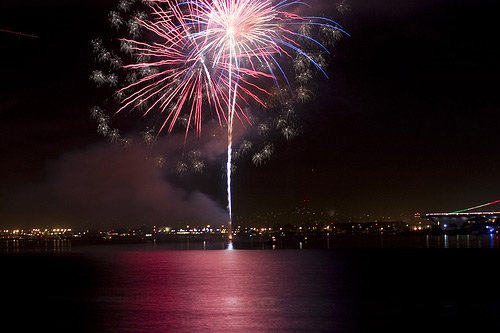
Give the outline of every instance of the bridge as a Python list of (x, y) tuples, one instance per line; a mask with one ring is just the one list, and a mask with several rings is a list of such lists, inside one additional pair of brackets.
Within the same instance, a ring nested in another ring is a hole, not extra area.
[(499, 231), (500, 217), (500, 211), (494, 211), (484, 210), (485, 207), (500, 205), (500, 200), (496, 200), (494, 201), (468, 208), (450, 212), (427, 213), (423, 215), (418, 214), (418, 217), (425, 218), (434, 223), (434, 225), (445, 231), (468, 231), (493, 233)]

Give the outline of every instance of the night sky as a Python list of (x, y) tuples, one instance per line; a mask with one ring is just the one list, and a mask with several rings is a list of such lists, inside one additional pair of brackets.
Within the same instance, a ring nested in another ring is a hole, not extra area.
[[(339, 16), (333, 1), (310, 0), (314, 11), (338, 21), (351, 35), (335, 45), (327, 71), (330, 77), (316, 82), (314, 99), (299, 110), (302, 133), (291, 141), (275, 140), (273, 157), (262, 166), (254, 166), (250, 158), (237, 161), (233, 185), (233, 210), (237, 220), (246, 221), (258, 214), (289, 211), (302, 207), (344, 215), (410, 216), (416, 212), (456, 210), (499, 199), (500, 177), (497, 170), (500, 160), (498, 80), (499, 74), (497, 43), (497, 1), (436, 0), (432, 1), (351, 0), (351, 12)], [(208, 120), (202, 138), (190, 137), (187, 143), (198, 147), (206, 157), (207, 168), (204, 173), (177, 177), (154, 165), (152, 158), (161, 155), (171, 164), (185, 148), (183, 134), (162, 134), (153, 149), (137, 143), (125, 148), (110, 143), (96, 132), (96, 121), (90, 117), (89, 110), (100, 97), (89, 77), (95, 63), (90, 40), (110, 32), (107, 15), (116, 5), (116, 1), (17, 1), (5, 0), (0, 3), (0, 153), (0, 227), (51, 225), (55, 226), (166, 225), (173, 221), (218, 223), (227, 220), (224, 176), (225, 150), (224, 130)], [(134, 138), (133, 126), (124, 126), (123, 131)], [(239, 130), (238, 140), (249, 134)]]

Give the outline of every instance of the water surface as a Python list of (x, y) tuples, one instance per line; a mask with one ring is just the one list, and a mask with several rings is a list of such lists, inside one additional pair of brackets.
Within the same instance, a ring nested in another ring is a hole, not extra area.
[(424, 248), (342, 247), (330, 249), (254, 250), (174, 250), (138, 244), (129, 246), (99, 246), (76, 249), (65, 253), (20, 253), (0, 256), (5, 310), (3, 316), (25, 331), (44, 330), (63, 332), (336, 332), (440, 331), (449, 332), (496, 332), (500, 327), (500, 296), (497, 289), (500, 273), (497, 268), (500, 258), (500, 250), (493, 248)]

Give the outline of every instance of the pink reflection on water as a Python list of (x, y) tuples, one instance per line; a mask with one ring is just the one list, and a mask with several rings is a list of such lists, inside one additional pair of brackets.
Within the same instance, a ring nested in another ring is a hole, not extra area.
[(269, 332), (320, 329), (327, 330), (339, 325), (333, 318), (334, 297), (327, 277), (321, 275), (321, 263), (296, 251), (168, 251), (148, 252), (118, 252), (108, 258), (112, 278), (105, 283), (99, 301), (107, 319), (103, 324), (104, 330), (116, 332)]

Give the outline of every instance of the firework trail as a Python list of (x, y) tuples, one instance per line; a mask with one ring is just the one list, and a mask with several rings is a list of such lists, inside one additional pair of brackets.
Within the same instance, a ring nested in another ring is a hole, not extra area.
[(5, 33), (6, 33), (23, 37), (33, 38), (37, 38), (39, 37), (33, 34), (24, 33), (24, 32), (15, 31), (8, 29), (0, 29), (0, 32)]
[(475, 209), (484, 207), (500, 203), (500, 200), (495, 200), (497, 201), (488, 202), (490, 203), (483, 204), (468, 208), (455, 211), (450, 213), (451, 214), (456, 214), (465, 212), (470, 211)]
[[(116, 27), (126, 24), (131, 38), (121, 38), (122, 49), (133, 55), (134, 63), (124, 65), (109, 52), (104, 52), (98, 40), (94, 46), (99, 52), (100, 60), (135, 72), (128, 84), (118, 89), (116, 94), (120, 99), (120, 106), (117, 111), (139, 109), (145, 116), (154, 110), (165, 116), (159, 131), (167, 130), (171, 132), (179, 119), (186, 123), (186, 136), (192, 126), (199, 136), (202, 131), (202, 118), (204, 110), (212, 110), (221, 125), (227, 126), (227, 159), (226, 168), (229, 223), (228, 230), (231, 238), (232, 232), (232, 209), (231, 176), (233, 153), (233, 128), (235, 116), (243, 123), (252, 124), (243, 105), (256, 104), (263, 108), (268, 106), (263, 98), (273, 96), (272, 87), (288, 90), (294, 90), (282, 62), (289, 60), (300, 74), (297, 78), (301, 85), (297, 89), (298, 100), (305, 101), (310, 98), (310, 90), (304, 86), (312, 76), (310, 72), (315, 69), (326, 77), (324, 58), (309, 53), (302, 45), (313, 44), (328, 53), (327, 47), (311, 36), (311, 31), (316, 28), (332, 39), (346, 32), (335, 22), (327, 18), (315, 16), (302, 16), (298, 14), (299, 7), (305, 6), (304, 2), (289, 0), (187, 0), (142, 0), (146, 5), (148, 14), (137, 12), (133, 19), (125, 23), (119, 12), (111, 12), (109, 18), (112, 25)], [(116, 86), (117, 76), (99, 71), (94, 71), (91, 78), (99, 85)], [(272, 145), (266, 145), (262, 151), (254, 155), (254, 163), (258, 164), (272, 153)], [(121, 0), (118, 8), (126, 13), (134, 0)], [(107, 123), (107, 119), (101, 119), (102, 131), (109, 135), (113, 134)], [(291, 128), (282, 124), (283, 135), (292, 136)], [(177, 167), (183, 170), (187, 167), (185, 163)], [(284, 103), (283, 98), (279, 98), (277, 103)], [(283, 82), (287, 88), (279, 87)]]

